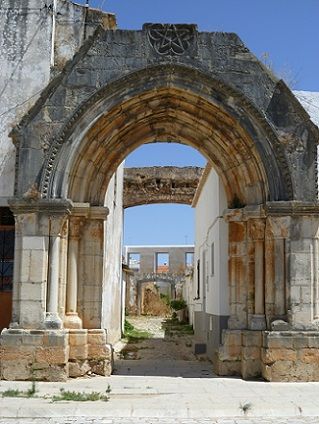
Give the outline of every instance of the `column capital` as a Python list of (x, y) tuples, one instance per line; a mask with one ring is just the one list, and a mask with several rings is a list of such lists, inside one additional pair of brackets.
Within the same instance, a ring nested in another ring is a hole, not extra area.
[(252, 218), (254, 219), (248, 219), (248, 229), (249, 235), (252, 240), (257, 241), (259, 240), (264, 241), (265, 237), (265, 230), (266, 224), (265, 219)]
[(88, 218), (92, 220), (106, 220), (109, 213), (109, 209), (108, 207), (100, 206), (91, 206), (90, 209)]
[(226, 222), (230, 222), (247, 221), (251, 219), (256, 219), (265, 218), (266, 216), (265, 210), (263, 206), (264, 205), (250, 205), (243, 208), (235, 209), (226, 209), (223, 214), (223, 218), (224, 218)]

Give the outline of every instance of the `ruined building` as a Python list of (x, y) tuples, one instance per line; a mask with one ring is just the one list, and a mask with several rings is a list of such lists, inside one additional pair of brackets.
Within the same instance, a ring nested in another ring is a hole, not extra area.
[[(215, 371), (222, 375), (264, 376), (268, 380), (319, 380), (319, 319), (317, 146), (319, 137), (318, 129), (294, 94), (256, 59), (235, 33), (198, 32), (196, 25), (146, 24), (138, 31), (117, 30), (114, 15), (83, 7), (66, 0), (24, 0), (4, 0), (1, 7), (0, 28), (1, 85), (0, 90), (0, 179), (1, 233), (10, 249), (2, 257), (1, 291), (13, 284), (12, 299), (1, 297), (1, 309), (5, 303), (13, 307), (1, 335), (0, 368), (3, 379), (25, 379), (60, 380), (92, 371), (105, 375), (111, 372), (111, 344), (120, 337), (121, 306), (121, 254), (123, 161), (130, 152), (146, 142), (177, 141), (197, 148), (214, 168), (223, 190), (223, 210), (217, 210), (227, 226), (227, 267), (225, 280), (228, 304), (216, 313), (215, 306), (209, 305), (208, 314), (223, 316), (209, 318), (210, 328), (219, 325), (220, 336), (214, 358)], [(203, 284), (210, 284), (199, 264), (198, 297), (204, 305)]]

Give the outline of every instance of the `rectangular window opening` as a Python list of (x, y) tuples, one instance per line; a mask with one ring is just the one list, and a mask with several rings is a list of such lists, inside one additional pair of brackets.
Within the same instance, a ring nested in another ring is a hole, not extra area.
[(128, 262), (129, 268), (130, 268), (134, 271), (139, 271), (140, 269), (140, 261), (141, 257), (140, 253), (129, 253), (128, 256)]
[(169, 254), (167, 253), (156, 253), (156, 273), (165, 273), (169, 272)]
[(185, 267), (188, 269), (193, 268), (194, 264), (194, 253), (192, 252), (186, 252), (185, 255)]

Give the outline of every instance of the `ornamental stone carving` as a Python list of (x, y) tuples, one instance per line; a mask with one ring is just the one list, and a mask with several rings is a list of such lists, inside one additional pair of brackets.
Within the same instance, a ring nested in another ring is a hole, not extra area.
[(151, 25), (146, 25), (148, 39), (151, 45), (159, 55), (167, 56), (182, 55), (189, 49), (190, 45), (194, 42), (195, 25), (185, 25), (163, 24), (153, 24)]

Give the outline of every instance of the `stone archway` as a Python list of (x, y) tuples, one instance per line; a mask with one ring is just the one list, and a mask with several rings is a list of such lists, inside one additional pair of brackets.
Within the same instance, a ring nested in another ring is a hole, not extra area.
[[(245, 377), (262, 374), (268, 380), (304, 379), (313, 380), (319, 377), (318, 354), (315, 345), (319, 338), (319, 285), (317, 276), (318, 242), (316, 155), (318, 133), (305, 112), (283, 82), (279, 81), (264, 68), (234, 34), (214, 33), (199, 33), (193, 25), (172, 26), (170, 34), (180, 34), (184, 41), (177, 50), (172, 42), (168, 51), (161, 51), (154, 35), (163, 27), (149, 24), (140, 31), (106, 31), (99, 29), (47, 88), (40, 99), (12, 134), (17, 147), (16, 196), (11, 203), (17, 222), (15, 288), (13, 311), (14, 325), (22, 330), (27, 340), (33, 330), (45, 327), (56, 333), (66, 348), (70, 342), (67, 331), (63, 333), (59, 309), (59, 285), (66, 280), (73, 300), (69, 313), (76, 314), (77, 258), (80, 222), (85, 221), (89, 234), (97, 235), (89, 255), (95, 266), (93, 279), (100, 280), (101, 258), (97, 260), (102, 227), (107, 215), (104, 205), (105, 195), (112, 176), (125, 157), (141, 144), (153, 141), (175, 141), (195, 147), (211, 162), (223, 182), (228, 202), (225, 218), (229, 223), (229, 273), (231, 315), (215, 366), (220, 374), (240, 373)], [(92, 327), (90, 338), (100, 343), (90, 358), (103, 354), (104, 338), (97, 338)], [(67, 352), (63, 350), (59, 371), (62, 376), (67, 376)], [(70, 278), (61, 277), (62, 260), (69, 262)], [(5, 340), (15, 335), (9, 330), (2, 335), (4, 350), (10, 350)], [(87, 346), (87, 330), (76, 329), (83, 338), (83, 346)], [(26, 367), (27, 377), (35, 360), (32, 355)], [(293, 357), (288, 364), (286, 359), (289, 349), (293, 351)], [(34, 253), (36, 249), (39, 266), (34, 268)], [(34, 273), (26, 276), (24, 270), (33, 268)], [(27, 296), (32, 286), (33, 296)], [(45, 378), (53, 378), (49, 372)]]

